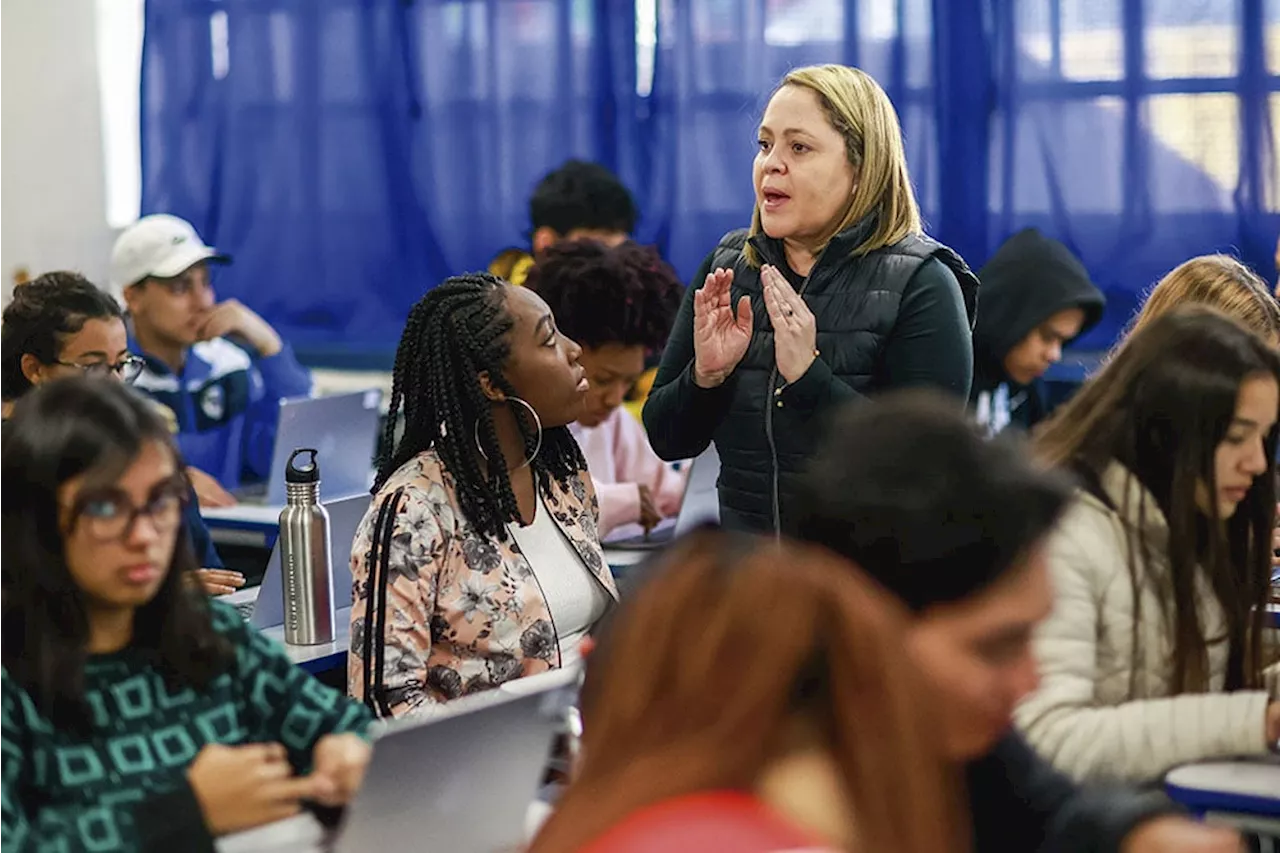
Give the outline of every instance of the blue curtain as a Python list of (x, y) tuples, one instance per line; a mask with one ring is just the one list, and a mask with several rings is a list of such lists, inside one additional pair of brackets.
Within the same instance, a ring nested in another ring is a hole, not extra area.
[(1146, 290), (1174, 265), (1193, 255), (1216, 251), (1234, 253), (1267, 278), (1272, 278), (1280, 205), (1280, 168), (1275, 125), (1280, 113), (1280, 51), (1265, 55), (1264, 34), (1280, 25), (1280, 2), (1259, 0), (1026, 0), (992, 3), (996, 103), (992, 123), (988, 250), (1022, 226), (1034, 225), (1069, 244), (1110, 297), (1106, 319), (1080, 346), (1105, 347), (1124, 326)]
[(657, 50), (650, 108), (655, 153), (646, 215), (665, 255), (687, 278), (726, 231), (749, 225), (753, 201), (751, 166), (755, 152), (756, 129), (769, 93), (789, 68), (833, 62), (859, 66), (879, 80), (899, 108), (912, 173), (926, 218), (932, 219), (938, 207), (938, 168), (930, 0), (886, 0), (858, 3), (835, 0), (658, 0)]
[(1033, 224), (1075, 249), (1112, 301), (1105, 321), (1080, 346), (1104, 347), (1124, 324), (1140, 296), (1162, 273), (1192, 254), (1225, 249), (1268, 276), (1280, 218), (1280, 52), (1267, 50), (1266, 33), (1280, 25), (1280, 0), (656, 0), (652, 90), (638, 95), (636, 14), (632, 0), (148, 0), (143, 65), (143, 210), (177, 212), (237, 261), (215, 279), (222, 294), (249, 300), (308, 354), (342, 352), (344, 364), (386, 363), (412, 300), (449, 274), (483, 267), (499, 248), (527, 243), (527, 196), (539, 176), (572, 155), (613, 167), (634, 190), (643, 213), (638, 238), (656, 243), (687, 279), (725, 231), (749, 224), (754, 133), (768, 93), (788, 68), (822, 61), (859, 65), (881, 81), (899, 109), (911, 168), (929, 231), (979, 267), (1012, 232)]
[(637, 185), (645, 183), (642, 136), (635, 100), (634, 14), (618, 15), (610, 0), (147, 0), (142, 72), (143, 212), (171, 212), (190, 220), (207, 240), (233, 255), (234, 264), (214, 277), (220, 297), (238, 297), (258, 309), (313, 362), (338, 353), (343, 365), (388, 365), (409, 306), (427, 289), (450, 274), (483, 268), (500, 248), (527, 244), (527, 199), (538, 177), (571, 156), (598, 160)]

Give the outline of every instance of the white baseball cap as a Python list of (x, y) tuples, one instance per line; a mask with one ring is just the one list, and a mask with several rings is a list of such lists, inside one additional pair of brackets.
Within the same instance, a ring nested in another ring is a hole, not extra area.
[(227, 264), (232, 258), (204, 244), (192, 225), (183, 219), (167, 214), (157, 214), (144, 217), (124, 230), (118, 238), (113, 249), (110, 268), (111, 283), (117, 295), (122, 295), (125, 289), (149, 277), (171, 278), (179, 275), (195, 264), (204, 261)]

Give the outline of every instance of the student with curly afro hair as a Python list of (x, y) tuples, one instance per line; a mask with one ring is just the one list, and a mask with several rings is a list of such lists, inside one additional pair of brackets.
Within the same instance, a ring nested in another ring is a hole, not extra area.
[(562, 242), (550, 248), (530, 271), (525, 284), (546, 300), (564, 333), (582, 345), (581, 364), (586, 368), (590, 386), (582, 414), (570, 427), (587, 460), (600, 501), (602, 538), (624, 526), (639, 524), (647, 530), (678, 512), (684, 491), (686, 475), (659, 459), (651, 448), (641, 423), (621, 407), (626, 396), (645, 372), (647, 357), (662, 350), (684, 290), (674, 271), (653, 250), (628, 242), (611, 248), (592, 240)]

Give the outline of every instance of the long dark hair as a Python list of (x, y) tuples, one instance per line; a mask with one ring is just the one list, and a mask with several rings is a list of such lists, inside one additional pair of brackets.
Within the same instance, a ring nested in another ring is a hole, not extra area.
[(116, 299), (79, 274), (59, 271), (47, 273), (14, 288), (12, 301), (4, 310), (0, 341), (0, 390), (5, 401), (15, 400), (33, 387), (21, 368), (22, 356), (30, 354), (44, 364), (51, 364), (58, 360), (65, 337), (80, 331), (87, 320), (116, 318), (123, 322), (123, 311)]
[[(501, 371), (510, 353), (509, 335), (514, 322), (506, 306), (505, 282), (489, 274), (472, 274), (449, 278), (420, 299), (411, 309), (397, 350), (390, 407), (382, 446), (392, 447), (398, 414), (404, 413), (404, 433), (394, 451), (381, 457), (374, 489), (376, 493), (398, 468), (425, 450), (434, 448), (455, 482), (462, 513), (479, 532), (506, 540), (506, 523), (520, 520), (520, 513), (505, 465), (490, 465), (487, 476), (482, 469), (476, 445), (476, 435), (488, 459), (502, 458), (489, 401), (481, 387), (478, 374), (487, 371), (495, 385), (510, 397), (518, 396)], [(564, 484), (587, 467), (580, 450), (566, 427), (544, 429), (541, 448), (532, 464), (541, 486), (552, 476)], [(516, 421), (525, 441), (526, 455), (534, 452), (538, 439), (536, 428), (521, 406), (515, 406)]]
[[(88, 731), (92, 718), (84, 699), (84, 674), (89, 636), (86, 602), (65, 561), (64, 528), (60, 519), (58, 490), (71, 479), (85, 476), (99, 482), (114, 482), (128, 467), (147, 443), (158, 442), (173, 454), (177, 470), (183, 469), (165, 424), (147, 401), (122, 384), (88, 377), (70, 377), (37, 387), (20, 401), (6, 427), (0, 465), (2, 469), (0, 571), (2, 590), (2, 661), (9, 674), (30, 694), (37, 707), (60, 728)], [(213, 627), (206, 597), (183, 581), (198, 566), (188, 538), (180, 534), (169, 569), (155, 597), (136, 611), (131, 648), (148, 656), (172, 688), (201, 688), (231, 664), (231, 648)]]
[(1130, 537), (1128, 558), (1135, 605), (1133, 634), (1135, 665), (1138, 659), (1139, 585), (1145, 577), (1160, 586), (1163, 615), (1173, 632), (1171, 684), (1175, 693), (1203, 691), (1209, 682), (1207, 647), (1222, 638), (1206, 637), (1197, 606), (1196, 576), (1202, 567), (1225, 614), (1229, 647), (1226, 689), (1256, 688), (1262, 683), (1264, 616), (1268, 597), (1276, 498), (1275, 463), (1277, 432), (1274, 428), (1264, 441), (1268, 470), (1256, 478), (1234, 515), (1223, 524), (1215, 499), (1203, 510), (1197, 506), (1196, 491), (1201, 483), (1211, 496), (1216, 494), (1215, 453), (1234, 419), (1240, 386), (1252, 376), (1265, 375), (1280, 381), (1280, 358), (1266, 343), (1224, 315), (1202, 306), (1189, 306), (1156, 317), (1134, 334), (1106, 365), (1042, 429), (1036, 440), (1037, 452), (1048, 462), (1073, 468), (1102, 500), (1111, 501), (1097, 486), (1110, 463), (1119, 462), (1150, 493), (1168, 522), (1167, 576), (1158, 568), (1162, 560), (1149, 558), (1158, 546), (1146, 541), (1145, 505), (1113, 507), (1126, 517), (1137, 516), (1136, 535)]
[(789, 748), (784, 734), (797, 717), (809, 723), (838, 770), (864, 849), (904, 851), (965, 850), (967, 837), (954, 770), (938, 743), (934, 711), (904, 651), (906, 612), (851, 564), (817, 548), (707, 530), (693, 535), (666, 552), (611, 618), (588, 662), (581, 700), (585, 727), (582, 764), (556, 810), (531, 847), (532, 853), (566, 853), (577, 850), (634, 812), (670, 798), (714, 790), (752, 791), (764, 771)]

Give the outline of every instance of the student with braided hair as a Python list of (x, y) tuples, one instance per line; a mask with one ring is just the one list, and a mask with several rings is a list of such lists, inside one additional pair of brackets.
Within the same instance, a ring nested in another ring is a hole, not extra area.
[(574, 662), (579, 643), (618, 597), (598, 540), (596, 499), (583, 456), (566, 427), (581, 415), (588, 384), (578, 344), (561, 334), (549, 307), (537, 294), (484, 273), (450, 278), (424, 296), (410, 312), (396, 355), (386, 446), (391, 448), (396, 418), (404, 416), (404, 435), (380, 463), (371, 508), (359, 527), (352, 550), (353, 595), (349, 689), (380, 716), (397, 716)]

